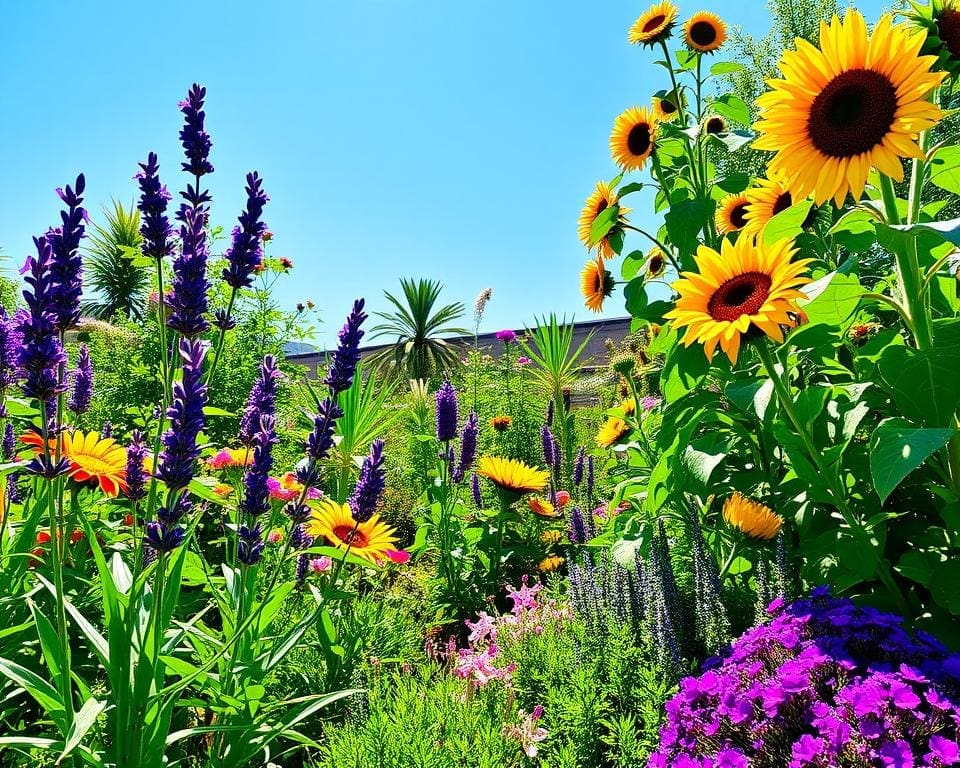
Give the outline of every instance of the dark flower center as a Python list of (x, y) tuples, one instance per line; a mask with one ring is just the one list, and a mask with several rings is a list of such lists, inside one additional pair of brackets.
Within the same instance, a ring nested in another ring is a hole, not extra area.
[(772, 214), (775, 215), (791, 207), (792, 203), (792, 194), (788, 191), (779, 195), (772, 209)]
[(601, 199), (598, 204), (595, 214), (595, 217), (604, 211), (608, 206), (608, 201), (605, 199)]
[(730, 223), (737, 229), (741, 229), (748, 223), (745, 214), (748, 203), (740, 203), (731, 210), (729, 216)]
[(770, 275), (757, 272), (748, 272), (729, 279), (716, 290), (708, 302), (708, 311), (713, 320), (735, 322), (741, 315), (755, 315), (767, 300), (772, 282)]
[(943, 41), (948, 50), (952, 56), (960, 58), (960, 10), (951, 8), (944, 10), (937, 20), (938, 35)]
[(706, 132), (709, 134), (716, 134), (724, 132), (726, 129), (725, 121), (719, 117), (710, 117), (706, 124)]
[(692, 42), (697, 45), (706, 47), (715, 43), (717, 36), (717, 29), (710, 21), (699, 21), (690, 26), (689, 32), (689, 36)]
[(672, 102), (665, 98), (660, 100), (660, 105), (661, 111), (665, 114), (671, 114), (677, 110), (677, 106)]
[(648, 33), (652, 32), (662, 25), (666, 18), (667, 17), (661, 13), (650, 18), (644, 25), (642, 29), (643, 33)]
[(842, 158), (854, 157), (880, 144), (892, 126), (898, 105), (896, 89), (886, 76), (869, 69), (852, 69), (844, 72), (829, 82), (813, 101), (807, 122), (807, 126), (811, 141), (820, 152), (831, 157)]
[(650, 275), (658, 275), (663, 270), (665, 263), (664, 257), (658, 253), (651, 256), (648, 268)]
[(369, 544), (369, 540), (365, 532), (359, 529), (355, 530), (353, 525), (341, 525), (334, 528), (333, 532), (337, 539), (344, 543), (349, 545), (354, 548), (364, 549)]
[(650, 148), (651, 142), (650, 125), (646, 123), (640, 123), (631, 128), (627, 138), (627, 145), (630, 152), (636, 156), (641, 156), (646, 154)]

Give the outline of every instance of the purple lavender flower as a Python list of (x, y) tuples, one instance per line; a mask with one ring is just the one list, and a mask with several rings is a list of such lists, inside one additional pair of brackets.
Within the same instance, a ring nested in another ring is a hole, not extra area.
[(4, 427), (4, 432), (2, 440), (2, 444), (0, 444), (0, 452), (4, 461), (10, 461), (14, 457), (16, 449), (15, 433), (12, 423), (8, 421)]
[(158, 522), (150, 522), (146, 524), (145, 535), (145, 542), (149, 549), (158, 552), (168, 552), (177, 548), (184, 541), (185, 533), (182, 527), (176, 526), (168, 528)]
[(141, 217), (140, 233), (143, 239), (142, 251), (145, 256), (159, 260), (171, 254), (173, 250), (172, 236), (173, 230), (166, 215), (167, 206), (172, 197), (165, 186), (161, 184), (158, 173), (159, 169), (157, 155), (150, 151), (146, 163), (138, 164), (141, 170), (135, 175), (141, 192), (138, 207)]
[(180, 231), (182, 250), (173, 263), (173, 276), (170, 300), (170, 315), (167, 320), (167, 326), (188, 339), (192, 339), (206, 332), (210, 326), (205, 317), (208, 307), (207, 291), (211, 287), (206, 275), (208, 259), (205, 226), (205, 216), (200, 210), (186, 209)]
[(212, 147), (212, 141), (204, 126), (205, 119), (204, 104), (206, 93), (206, 88), (194, 83), (187, 95), (186, 99), (180, 102), (179, 107), (184, 116), (184, 125), (180, 132), (180, 140), (188, 161), (182, 164), (182, 170), (196, 177), (200, 177), (213, 172), (214, 168), (208, 159), (209, 154)]
[[(317, 412), (312, 417), (313, 426), (306, 443), (306, 454), (313, 464), (327, 457), (334, 444), (333, 438), (337, 419), (344, 414), (334, 401), (328, 397), (321, 402)], [(308, 485), (314, 483), (298, 476), (299, 481)]]
[(462, 482), (466, 472), (473, 463), (476, 456), (478, 444), (479, 423), (476, 411), (471, 411), (462, 431), (460, 443), (460, 454), (458, 462), (452, 473), (452, 480), (457, 483)]
[(545, 421), (547, 427), (552, 427), (554, 418), (555, 410), (555, 405), (553, 399), (551, 399), (548, 404), (546, 416)]
[(541, 444), (544, 461), (547, 467), (552, 468), (556, 460), (557, 445), (551, 430), (548, 426), (544, 425), (541, 428)]
[(93, 368), (88, 348), (85, 344), (81, 344), (79, 350), (76, 369), (73, 375), (73, 386), (68, 402), (68, 406), (74, 413), (79, 414), (85, 413), (89, 408), (92, 400), (93, 390)]
[(214, 311), (214, 313), (212, 325), (222, 331), (226, 332), (234, 329), (237, 324), (235, 319), (224, 309), (219, 308)]
[(147, 446), (144, 440), (143, 433), (139, 430), (133, 430), (131, 437), (131, 443), (127, 450), (126, 477), (127, 489), (125, 493), (126, 497), (135, 502), (143, 498), (146, 494), (146, 475), (144, 467), (144, 463), (147, 453)]
[(82, 258), (79, 252), (79, 246), (85, 231), (86, 212), (82, 206), (85, 178), (81, 173), (76, 180), (74, 189), (69, 184), (63, 189), (57, 189), (57, 193), (68, 209), (61, 212), (61, 226), (49, 231), (45, 237), (52, 247), (52, 258), (50, 262), (50, 271), (52, 284), (51, 305), (56, 316), (55, 325), (61, 332), (76, 325), (80, 317), (80, 299), (82, 291)]
[(101, 432), (101, 437), (104, 439), (108, 439), (112, 438), (113, 434), (113, 428), (112, 423), (109, 419), (105, 419), (102, 425)]
[(21, 374), (18, 361), (19, 351), (23, 343), (22, 334), (19, 327), (20, 323), (19, 318), (9, 316), (4, 308), (0, 306), (0, 393), (19, 381)]
[(359, 478), (349, 502), (354, 519), (361, 523), (370, 519), (373, 515), (385, 486), (384, 451), (384, 443), (383, 439), (376, 439), (371, 446), (369, 454), (364, 460)]
[(437, 391), (435, 396), (436, 402), (436, 437), (438, 441), (446, 443), (453, 440), (456, 436), (458, 421), (458, 406), (456, 390), (447, 379)]
[(162, 448), (157, 469), (157, 477), (165, 483), (171, 492), (186, 488), (192, 480), (196, 461), (200, 452), (196, 439), (205, 425), (203, 410), (206, 400), (207, 387), (202, 383), (202, 363), (207, 350), (202, 342), (183, 339), (180, 343), (179, 351), (182, 362), (183, 380), (173, 383), (173, 401), (167, 411), (169, 427), (162, 437)]
[(355, 300), (352, 310), (338, 336), (339, 342), (337, 350), (333, 353), (331, 364), (326, 377), (325, 382), (334, 396), (350, 387), (360, 358), (359, 345), (364, 333), (361, 327), (367, 316), (364, 311), (364, 298)]
[(579, 507), (572, 507), (568, 536), (571, 542), (575, 544), (584, 544), (587, 540), (587, 534), (583, 516)]
[(238, 561), (249, 566), (256, 565), (261, 558), (264, 547), (263, 530), (259, 519), (270, 512), (270, 491), (268, 482), (273, 462), (272, 457), (272, 446), (278, 441), (275, 431), (275, 417), (271, 414), (261, 414), (257, 431), (253, 441), (253, 460), (243, 476), (244, 494), (239, 507), (240, 514), (246, 516), (249, 522), (240, 526), (238, 533)]
[(48, 238), (33, 238), (38, 255), (27, 259), (26, 269), (30, 272), (24, 279), (29, 286), (23, 293), (29, 312), (20, 315), (19, 331), (23, 340), (18, 351), (17, 363), (24, 373), (23, 391), (27, 396), (45, 404), (66, 389), (58, 377), (58, 367), (66, 362), (66, 357), (56, 331), (57, 316), (54, 304), (55, 288), (51, 271), (53, 250)]
[(259, 420), (262, 415), (274, 415), (276, 406), (277, 384), (280, 374), (275, 358), (271, 355), (266, 355), (261, 363), (260, 370), (249, 395), (245, 408), (240, 420), (239, 436), (242, 443), (246, 445), (251, 444), (259, 424)]
[(574, 463), (572, 475), (572, 481), (575, 486), (579, 486), (583, 480), (585, 456), (585, 449), (582, 445), (578, 449)]
[(482, 508), (483, 504), (479, 477), (474, 471), (471, 476), (471, 490), (474, 503), (477, 508)]
[(238, 216), (239, 225), (233, 229), (231, 244), (224, 257), (228, 265), (222, 272), (223, 280), (234, 289), (251, 286), (251, 275), (262, 262), (262, 238), (268, 227), (260, 218), (268, 198), (262, 187), (262, 181), (255, 171), (246, 175), (246, 185), (247, 200), (246, 209)]

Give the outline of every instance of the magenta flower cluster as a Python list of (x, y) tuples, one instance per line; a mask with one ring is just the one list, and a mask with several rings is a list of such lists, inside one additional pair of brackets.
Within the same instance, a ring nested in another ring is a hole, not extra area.
[(743, 634), (722, 657), (708, 661), (701, 676), (682, 679), (679, 692), (667, 703), (667, 721), (662, 730), (659, 749), (651, 755), (647, 768), (826, 768), (836, 766), (877, 766), (895, 768), (936, 768), (960, 764), (960, 656), (951, 654), (937, 641), (924, 633), (908, 634), (899, 617), (870, 608), (859, 608), (848, 599), (833, 599), (821, 587), (809, 598), (788, 605), (777, 599), (769, 607), (770, 621)]

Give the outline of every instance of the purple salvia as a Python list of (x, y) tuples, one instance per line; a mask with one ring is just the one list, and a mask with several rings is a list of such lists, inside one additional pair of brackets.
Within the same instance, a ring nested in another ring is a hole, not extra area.
[(452, 474), (452, 480), (457, 483), (462, 482), (468, 469), (472, 466), (477, 453), (479, 426), (478, 418), (475, 411), (471, 411), (461, 433), (459, 458)]
[(213, 172), (214, 168), (208, 158), (212, 145), (212, 141), (205, 129), (205, 121), (204, 102), (206, 94), (206, 88), (194, 83), (187, 95), (186, 99), (180, 102), (179, 107), (184, 116), (184, 125), (180, 132), (179, 137), (187, 159), (181, 166), (184, 171), (196, 177), (200, 177)]
[(556, 456), (557, 446), (553, 435), (550, 429), (546, 424), (541, 427), (541, 444), (542, 452), (545, 464), (548, 468), (553, 468), (556, 460)]
[(87, 214), (82, 206), (85, 183), (84, 175), (80, 173), (73, 189), (69, 184), (63, 189), (57, 189), (57, 193), (68, 209), (61, 211), (61, 226), (50, 230), (45, 236), (52, 249), (50, 268), (52, 287), (51, 303), (57, 329), (62, 332), (76, 325), (80, 317), (80, 302), (82, 290), (82, 258), (79, 251), (80, 241), (84, 237)]
[(359, 346), (364, 333), (361, 327), (367, 316), (364, 310), (364, 298), (355, 300), (352, 310), (338, 336), (339, 344), (332, 356), (331, 364), (324, 382), (334, 396), (344, 391), (350, 387), (360, 358)]
[(169, 427), (162, 437), (162, 448), (157, 469), (157, 477), (165, 483), (171, 492), (187, 487), (193, 477), (195, 466), (200, 450), (197, 444), (197, 438), (205, 423), (204, 410), (207, 388), (202, 382), (202, 363), (207, 350), (202, 342), (183, 339), (180, 343), (179, 351), (182, 362), (183, 379), (173, 384), (173, 401), (167, 411)]
[(272, 446), (278, 441), (275, 430), (275, 417), (271, 414), (261, 414), (260, 423), (253, 442), (253, 460), (243, 476), (244, 494), (238, 511), (247, 517), (247, 522), (240, 526), (238, 533), (238, 561), (249, 566), (256, 565), (261, 559), (264, 548), (263, 530), (260, 518), (269, 513), (271, 508), (268, 482), (272, 465)]
[(17, 362), (24, 375), (23, 388), (25, 395), (42, 403), (52, 400), (65, 389), (58, 376), (58, 368), (67, 361), (56, 330), (56, 316), (53, 303), (54, 287), (51, 271), (53, 250), (47, 238), (33, 238), (38, 255), (28, 258), (25, 269), (29, 272), (24, 279), (28, 287), (23, 293), (28, 309), (27, 313), (17, 313), (20, 317), (19, 330), (22, 340), (18, 353)]
[(262, 264), (262, 238), (268, 227), (261, 219), (262, 213), (268, 198), (262, 187), (262, 181), (255, 171), (246, 175), (247, 204), (245, 209), (238, 218), (239, 224), (233, 229), (231, 245), (224, 255), (227, 265), (222, 274), (224, 281), (234, 289), (251, 286), (251, 275)]
[(8, 421), (5, 425), (2, 440), (2, 444), (0, 444), (0, 452), (4, 461), (9, 461), (13, 459), (16, 449), (16, 444), (14, 428), (12, 423)]
[(271, 355), (266, 355), (261, 364), (258, 376), (252, 387), (243, 413), (240, 420), (239, 436), (242, 443), (246, 445), (250, 445), (259, 426), (260, 417), (264, 415), (274, 415), (276, 407), (277, 384), (280, 374), (275, 358)]
[(133, 430), (131, 437), (131, 445), (127, 448), (126, 479), (127, 489), (125, 493), (126, 497), (135, 502), (143, 498), (146, 494), (146, 475), (144, 464), (147, 454), (147, 446), (141, 430)]
[(20, 473), (11, 473), (7, 479), (6, 493), (8, 504), (14, 504), (21, 503), (22, 499), (22, 496), (19, 485)]
[(546, 423), (547, 427), (552, 427), (553, 424), (555, 407), (553, 398), (548, 402), (546, 417)]
[(174, 261), (172, 287), (169, 301), (170, 314), (166, 326), (191, 340), (207, 331), (210, 326), (205, 317), (208, 307), (207, 292), (211, 286), (207, 278), (207, 250), (205, 226), (205, 216), (197, 210), (187, 209), (184, 214), (184, 220), (180, 230), (182, 251)]
[(143, 239), (142, 251), (145, 256), (160, 260), (170, 255), (173, 251), (173, 230), (165, 211), (172, 197), (160, 180), (158, 173), (159, 169), (156, 153), (150, 152), (146, 163), (138, 164), (141, 170), (135, 175), (141, 192), (138, 207), (141, 217), (140, 233)]
[(354, 520), (360, 523), (366, 522), (373, 516), (385, 486), (384, 449), (384, 442), (381, 438), (372, 443), (369, 454), (364, 460), (358, 481), (348, 503), (351, 509)]
[(77, 414), (82, 414), (89, 410), (93, 393), (93, 368), (88, 348), (85, 344), (80, 344), (76, 368), (73, 374), (72, 388), (68, 402), (69, 409)]
[(479, 476), (474, 472), (471, 476), (471, 490), (474, 503), (477, 508), (482, 508), (483, 504)]
[(444, 443), (453, 440), (456, 436), (458, 421), (458, 406), (456, 390), (447, 379), (437, 391), (435, 396), (436, 404), (436, 436), (437, 440)]
[(15, 316), (11, 317), (4, 308), (0, 306), (0, 393), (18, 382), (21, 376), (18, 358), (20, 349), (23, 343), (23, 337), (20, 328), (20, 319)]
[[(317, 413), (312, 416), (313, 427), (307, 438), (306, 453), (311, 462), (317, 462), (327, 457), (334, 444), (333, 437), (337, 419), (344, 414), (337, 404), (328, 397), (321, 402)], [(300, 480), (306, 484), (306, 480)]]
[(574, 463), (572, 475), (572, 480), (574, 485), (579, 486), (583, 480), (585, 456), (585, 448), (582, 446), (578, 449)]
[(587, 540), (587, 536), (585, 524), (583, 516), (579, 507), (574, 507), (571, 511), (570, 524), (568, 536), (572, 544), (584, 544)]

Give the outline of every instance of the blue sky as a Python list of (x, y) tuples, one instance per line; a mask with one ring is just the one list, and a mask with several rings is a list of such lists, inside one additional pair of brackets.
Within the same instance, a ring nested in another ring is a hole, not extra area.
[[(596, 180), (616, 174), (606, 144), (613, 118), (627, 105), (648, 103), (649, 95), (667, 83), (651, 52), (628, 46), (625, 32), (646, 3), (531, 0), (467, 3), (444, 0), (358, 0), (346, 3), (291, 1), (130, 3), (49, 1), (5, 3), (3, 60), (0, 83), (0, 246), (19, 263), (36, 235), (56, 221), (58, 205), (53, 189), (86, 172), (88, 208), (95, 212), (112, 197), (129, 203), (137, 190), (132, 175), (149, 150), (159, 152), (163, 180), (173, 192), (181, 188), (178, 102), (194, 80), (208, 86), (207, 125), (213, 139), (213, 222), (230, 227), (243, 204), (243, 174), (257, 169), (271, 197), (265, 216), (275, 236), (272, 253), (294, 259), (296, 270), (278, 284), (279, 298), (287, 308), (309, 297), (322, 309), (321, 344), (333, 337), (354, 297), (364, 295), (374, 309), (383, 309), (382, 289), (397, 290), (399, 276), (429, 276), (445, 283), (445, 298), (471, 305), (479, 290), (494, 288), (483, 328), (521, 326), (550, 310), (587, 318), (578, 291), (578, 273), (586, 257), (576, 237), (576, 215)], [(681, 19), (702, 8), (722, 13), (728, 22), (762, 34), (768, 25), (766, 10), (758, 0), (737, 3), (681, 1)], [(605, 315), (623, 315), (622, 299), (615, 297)], [(876, 14), (879, 3), (858, 4), (866, 14)], [(647, 211), (637, 211), (634, 220), (650, 223)]]

